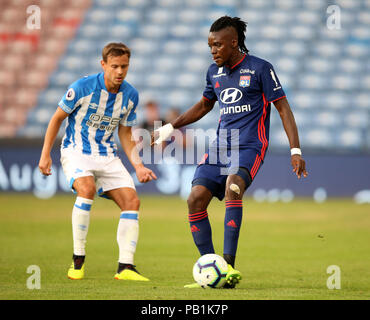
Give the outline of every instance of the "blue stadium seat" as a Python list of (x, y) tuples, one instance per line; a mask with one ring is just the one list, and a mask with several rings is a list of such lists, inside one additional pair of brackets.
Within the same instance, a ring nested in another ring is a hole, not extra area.
[[(206, 76), (205, 75), (211, 62), (210, 57), (207, 55), (193, 55), (186, 58), (184, 58), (181, 64), (186, 70), (191, 72), (197, 76), (199, 79), (200, 77), (205, 84), (205, 80)], [(197, 73), (200, 71), (203, 71), (203, 76), (199, 77)]]
[(307, 44), (303, 41), (301, 41), (289, 39), (290, 40), (284, 41), (281, 45), (281, 49), (283, 57), (284, 56), (290, 56), (301, 57), (307, 54)]
[(89, 66), (89, 62), (86, 60), (82, 60), (80, 55), (70, 55), (60, 60), (59, 65), (60, 69), (65, 71), (68, 72), (74, 73), (75, 71), (79, 71)]
[[(26, 126), (20, 128), (17, 133), (17, 136), (20, 137), (36, 138), (40, 138), (40, 133), (44, 133), (46, 131), (46, 127), (48, 126), (38, 123), (36, 124), (26, 124)], [(63, 133), (59, 132), (59, 136), (60, 135)]]
[(78, 34), (80, 37), (92, 40), (97, 40), (103, 38), (105, 35), (106, 37), (107, 29), (104, 27), (102, 27), (97, 25), (93, 23), (89, 23), (91, 24), (85, 24), (79, 28)]
[[(313, 113), (309, 110), (301, 110), (297, 109), (299, 110), (293, 110), (295, 119), (298, 127), (301, 128), (310, 128), (311, 125), (317, 122), (313, 119), (312, 114)], [(281, 127), (282, 123), (279, 117), (279, 124)]]
[(114, 12), (114, 8), (112, 8), (112, 10), (107, 9), (110, 7), (101, 8), (99, 7), (95, 8), (92, 8), (85, 16), (85, 23), (94, 24), (98, 24), (96, 25), (102, 24), (111, 23), (110, 22), (112, 18), (112, 13)]
[(288, 96), (288, 100), (290, 100), (293, 107), (294, 108), (299, 108), (303, 109), (310, 110), (317, 108), (320, 106), (320, 100), (321, 100), (323, 96), (319, 94), (318, 95), (315, 91), (305, 90), (296, 90), (289, 98)]
[(301, 74), (301, 75), (298, 80), (298, 85), (299, 89), (303, 90), (307, 89), (312, 90), (325, 90), (329, 88), (330, 88), (330, 78), (328, 75), (324, 75), (313, 73), (309, 73), (305, 74)]
[(347, 113), (343, 115), (343, 121), (346, 126), (350, 129), (366, 129), (370, 127), (370, 116), (369, 112), (363, 111), (359, 111), (355, 113), (351, 112), (347, 112)]
[(132, 50), (133, 55), (136, 54), (145, 55), (149, 56), (154, 54), (155, 53), (159, 50), (159, 45), (158, 41), (146, 39), (136, 38), (129, 42), (130, 49)]
[(55, 87), (47, 89), (45, 91), (41, 92), (41, 93), (38, 98), (38, 107), (45, 106), (45, 105), (56, 106), (57, 104), (60, 100), (67, 90), (67, 87), (63, 88)]
[(307, 72), (323, 73), (324, 74), (329, 72), (333, 70), (334, 67), (331, 60), (327, 58), (317, 57), (310, 57), (306, 59), (306, 63), (304, 67)]
[(36, 108), (38, 109), (33, 112), (28, 113), (28, 115), (27, 119), (29, 124), (38, 125), (36, 124), (44, 125), (46, 126), (50, 120), (50, 119), (54, 113), (57, 107), (56, 105), (50, 105), (52, 106), (47, 106)]
[(164, 25), (152, 23), (153, 24), (147, 24), (142, 26), (138, 28), (138, 35), (144, 38), (155, 39), (161, 39), (165, 36), (166, 36), (168, 31), (166, 27)]
[(127, 22), (131, 22), (139, 23), (142, 18), (142, 14), (141, 10), (138, 10), (134, 8), (126, 8), (128, 9), (123, 9), (116, 12), (116, 18), (120, 23), (122, 22), (126, 23)]
[(270, 143), (270, 148), (277, 148), (289, 150), (289, 144), (288, 139), (284, 130), (281, 125), (279, 129), (279, 127), (273, 128), (271, 128), (269, 141)]
[(148, 57), (144, 55), (136, 54), (130, 58), (130, 66), (129, 73), (144, 72), (150, 68), (152, 68), (152, 60)]
[(363, 43), (354, 41), (350, 41), (346, 45), (344, 49), (344, 53), (350, 58), (355, 59), (363, 59), (368, 62), (367, 58), (370, 52), (370, 46)]
[(181, 10), (181, 11), (177, 13), (177, 18), (176, 20), (183, 24), (190, 25), (198, 24), (199, 23), (203, 20), (205, 15), (204, 11), (200, 10), (196, 8), (192, 8), (194, 9), (189, 9)]
[(345, 129), (338, 132), (337, 139), (337, 144), (343, 148), (350, 149), (360, 149), (365, 146), (364, 145), (364, 141), (362, 132), (359, 130), (350, 129), (350, 130)]
[(184, 54), (189, 51), (189, 47), (185, 45), (184, 46), (184, 41), (176, 40), (170, 40), (166, 42), (165, 42), (161, 48), (165, 54), (172, 55)]
[(324, 105), (325, 106), (323, 107), (337, 110), (337, 112), (342, 112), (342, 110), (346, 109), (353, 103), (352, 99), (352, 95), (350, 93), (346, 93), (341, 90), (332, 91), (328, 91), (323, 97), (322, 103), (323, 101)]
[(335, 75), (334, 73), (331, 79), (331, 86), (333, 89), (342, 90), (352, 91), (356, 89), (360, 86), (360, 82), (359, 79), (352, 76), (349, 74), (342, 73)]
[(146, 18), (148, 21), (148, 23), (159, 25), (169, 25), (174, 22), (175, 12), (174, 10), (168, 10), (164, 8), (154, 8), (148, 12), (146, 16)]
[(322, 12), (322, 11), (326, 5), (327, 7), (327, 1), (325, 0), (303, 0), (303, 8), (306, 9), (314, 10), (317, 12)]
[(364, 92), (359, 94), (358, 94), (354, 97), (352, 97), (353, 101), (353, 105), (359, 110), (366, 110), (370, 111), (370, 93), (368, 92)]
[(341, 45), (338, 43), (334, 41), (329, 41), (326, 39), (316, 43), (313, 49), (314, 53), (318, 56), (320, 56), (328, 58), (333, 58), (338, 57), (341, 53)]
[(83, 74), (78, 72), (73, 72), (69, 70), (70, 71), (64, 71), (56, 73), (50, 77), (49, 81), (51, 85), (55, 86), (56, 87), (67, 88), (69, 85), (83, 76)]
[(313, 39), (315, 35), (314, 28), (313, 30), (310, 26), (301, 24), (302, 25), (297, 24), (299, 25), (292, 25), (290, 29), (289, 27), (288, 34), (289, 35), (284, 35), (288, 38), (291, 38), (306, 41), (308, 41)]
[(335, 133), (332, 131), (318, 127), (313, 129), (307, 130), (305, 134), (301, 134), (300, 137), (303, 145), (307, 147), (316, 148), (322, 148), (327, 149), (334, 148), (335, 146)]
[(281, 74), (282, 72), (290, 74), (295, 73), (296, 73), (301, 66), (299, 60), (294, 58), (290, 58), (282, 57), (276, 60), (275, 65), (276, 72), (279, 74), (279, 78), (281, 78)]
[(109, 30), (109, 36), (112, 37), (119, 39), (121, 39), (120, 43), (121, 42), (124, 42), (124, 39), (127, 39), (135, 36), (136, 34), (137, 29), (131, 24), (115, 24), (117, 25), (113, 25)]
[(322, 111), (320, 112), (315, 114), (314, 117), (314, 123), (322, 128), (337, 128), (342, 125), (342, 119), (341, 115), (336, 112), (330, 111)]

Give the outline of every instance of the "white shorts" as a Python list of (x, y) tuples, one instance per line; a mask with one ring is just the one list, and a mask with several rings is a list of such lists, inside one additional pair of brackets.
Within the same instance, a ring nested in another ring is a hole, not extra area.
[(88, 176), (93, 176), (95, 180), (97, 192), (99, 195), (104, 197), (107, 191), (119, 188), (131, 188), (135, 190), (134, 182), (131, 176), (118, 157), (111, 156), (107, 157), (101, 156), (94, 156), (86, 155), (71, 149), (61, 149), (61, 163), (64, 173), (73, 192), (74, 192), (72, 185), (77, 178)]

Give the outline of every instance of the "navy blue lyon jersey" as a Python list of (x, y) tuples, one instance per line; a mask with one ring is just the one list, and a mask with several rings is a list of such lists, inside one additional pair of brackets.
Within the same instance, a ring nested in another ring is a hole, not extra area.
[[(228, 147), (233, 144), (230, 133), (234, 129), (239, 129), (239, 148), (253, 148), (258, 152), (263, 160), (268, 146), (269, 134), (271, 103), (286, 96), (272, 65), (267, 61), (251, 55), (244, 55), (242, 59), (238, 63), (231, 67), (226, 66), (220, 67), (213, 63), (209, 68), (207, 74), (207, 84), (202, 96), (206, 99), (218, 101), (220, 109), (220, 119), (217, 133), (218, 139), (220, 136), (220, 129), (227, 129), (228, 138), (227, 139)], [(222, 144), (217, 138), (215, 142), (217, 145)]]

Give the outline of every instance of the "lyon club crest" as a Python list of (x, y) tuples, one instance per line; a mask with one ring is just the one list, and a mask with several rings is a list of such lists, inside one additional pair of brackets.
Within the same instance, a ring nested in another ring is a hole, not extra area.
[(242, 87), (249, 87), (250, 85), (250, 81), (251, 77), (250, 75), (248, 76), (240, 76), (239, 86)]

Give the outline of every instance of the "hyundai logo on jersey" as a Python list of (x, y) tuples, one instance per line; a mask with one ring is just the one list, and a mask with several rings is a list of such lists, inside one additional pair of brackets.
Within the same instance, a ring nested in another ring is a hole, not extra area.
[(233, 88), (227, 88), (221, 92), (220, 97), (221, 101), (226, 104), (230, 104), (234, 103), (238, 101), (243, 97), (242, 93), (239, 89)]

